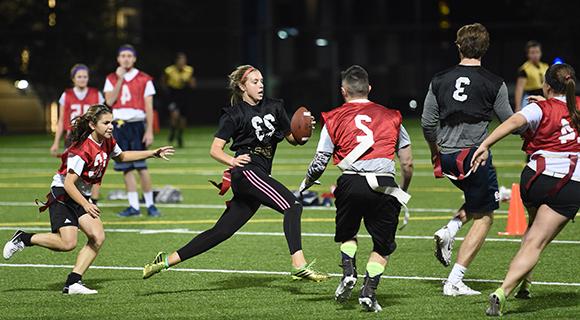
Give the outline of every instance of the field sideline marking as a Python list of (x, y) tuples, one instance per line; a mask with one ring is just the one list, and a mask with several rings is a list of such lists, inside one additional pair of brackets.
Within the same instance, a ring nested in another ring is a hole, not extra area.
[[(205, 231), (182, 229), (130, 229), (105, 229), (106, 233), (134, 233), (146, 235), (149, 234), (199, 234)], [(234, 234), (236, 235), (253, 236), (274, 236), (285, 237), (284, 233), (280, 232), (251, 232), (239, 231)], [(425, 240), (433, 240), (433, 236), (396, 235), (396, 239)], [(495, 242), (514, 242), (519, 243), (522, 241), (518, 238), (486, 238), (486, 241)], [(331, 233), (302, 233), (301, 235), (305, 237), (327, 237), (331, 238), (335, 235)], [(580, 244), (580, 240), (554, 240), (550, 243), (557, 244)], [(29, 231), (50, 231), (49, 228), (34, 227), (26, 229)], [(16, 227), (7, 227), (1, 226), (0, 230), (15, 231), (19, 229)], [(363, 238), (370, 238), (370, 235), (366, 234), (359, 234), (358, 237)], [(458, 237), (454, 239), (458, 241), (463, 241), (465, 237)]]
[[(203, 269), (181, 268), (172, 268), (168, 271), (183, 272), (206, 273), (246, 274), (267, 275), (282, 275), (289, 276), (290, 272), (272, 271), (246, 270)], [(0, 264), (0, 267), (29, 268), (65, 268), (69, 269), (73, 267), (72, 265), (61, 265), (39, 264)], [(414, 276), (390, 276), (384, 275), (380, 278), (389, 279), (401, 280), (438, 281), (443, 281), (447, 278)], [(144, 269), (141, 267), (111, 266), (91, 266), (90, 269), (107, 270), (140, 271)], [(561, 286), (580, 287), (580, 283), (566, 282), (555, 282), (533, 281), (533, 285)], [(465, 279), (462, 281), (471, 282), (494, 283), (501, 283), (503, 280), (487, 279)], [(330, 276), (335, 277), (339, 277), (343, 274), (329, 273)]]

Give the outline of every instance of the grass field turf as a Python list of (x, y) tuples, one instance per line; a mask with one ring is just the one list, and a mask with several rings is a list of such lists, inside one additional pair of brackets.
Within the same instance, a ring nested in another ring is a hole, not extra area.
[[(181, 207), (159, 206), (164, 216), (158, 219), (140, 218), (120, 219), (114, 214), (127, 206), (125, 201), (103, 201), (103, 219), (106, 225), (107, 240), (95, 264), (105, 269), (90, 269), (83, 279), (88, 286), (100, 290), (96, 296), (63, 296), (60, 291), (70, 268), (60, 266), (72, 265), (85, 237), (80, 236), (78, 249), (69, 253), (58, 253), (39, 248), (28, 248), (0, 266), (0, 319), (61, 319), (65, 318), (146, 319), (167, 319), (180, 318), (203, 319), (441, 319), (484, 318), (488, 294), (499, 285), (495, 282), (466, 282), (472, 287), (483, 292), (482, 296), (453, 298), (441, 296), (441, 281), (432, 278), (445, 278), (450, 270), (441, 266), (432, 253), (432, 233), (449, 219), (450, 213), (462, 204), (461, 193), (447, 181), (433, 179), (427, 148), (417, 120), (405, 120), (412, 139), (415, 162), (415, 174), (410, 190), (413, 197), (410, 203), (412, 218), (407, 228), (399, 232), (398, 246), (384, 275), (408, 278), (382, 279), (377, 298), (385, 310), (380, 314), (361, 313), (355, 297), (345, 305), (338, 305), (332, 299), (339, 277), (323, 283), (293, 282), (288, 275), (276, 273), (289, 271), (290, 263), (285, 240), (282, 234), (282, 216), (268, 209), (261, 209), (239, 234), (210, 251), (179, 265), (183, 272), (167, 272), (142, 281), (140, 268), (161, 250), (174, 251), (192, 238), (192, 231), (204, 231), (221, 215), (224, 200), (206, 180), (219, 178), (224, 168), (211, 159), (208, 154), (214, 128), (188, 129), (185, 149), (178, 150), (171, 162), (148, 160), (156, 187), (170, 184), (181, 188), (185, 199)], [(50, 137), (45, 135), (0, 136), (0, 239), (5, 242), (16, 228), (48, 230), (48, 216), (38, 213), (32, 202), (36, 198), (42, 199), (48, 190), (53, 172), (59, 166), (58, 159), (48, 157)], [(550, 244), (536, 268), (534, 281), (557, 282), (563, 285), (536, 285), (532, 286), (533, 300), (524, 301), (509, 298), (506, 319), (578, 319), (580, 315), (580, 276), (577, 271), (580, 254), (580, 226), (570, 223), (557, 239), (571, 242)], [(308, 259), (318, 258), (317, 268), (332, 273), (340, 273), (338, 247), (332, 240), (334, 210), (304, 209), (302, 226), (304, 250)], [(467, 273), (467, 279), (500, 280), (505, 275), (509, 262), (519, 246), (518, 242), (488, 241)], [(315, 140), (302, 147), (280, 143), (272, 175), (292, 189), (297, 187), (314, 152)], [(519, 138), (511, 137), (492, 148), (501, 186), (518, 181), (523, 162)], [(102, 198), (111, 190), (123, 188), (121, 175), (111, 169), (105, 175)], [(507, 204), (503, 204), (488, 238), (509, 240), (496, 235), (505, 229)], [(329, 167), (315, 191), (326, 192), (339, 173), (335, 167)], [(361, 238), (358, 256), (359, 271), (363, 274), (371, 239)], [(156, 137), (155, 146), (163, 145), (166, 137), (163, 133)], [(275, 272), (271, 274), (233, 272), (237, 271)], [(468, 229), (463, 227), (458, 236), (464, 236)], [(36, 266), (15, 266), (44, 264), (51, 268)]]

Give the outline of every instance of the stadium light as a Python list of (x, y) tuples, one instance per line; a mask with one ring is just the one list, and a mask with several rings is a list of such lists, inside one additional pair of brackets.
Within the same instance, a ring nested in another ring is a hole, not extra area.
[(329, 43), (327, 39), (322, 38), (318, 38), (317, 40), (316, 38), (315, 44), (316, 42), (316, 46), (323, 47), (328, 46), (328, 42)]
[(24, 90), (28, 88), (29, 86), (29, 82), (26, 80), (18, 80), (16, 81), (15, 82), (15, 87), (21, 90)]
[(279, 30), (277, 34), (277, 35), (279, 39), (283, 40), (287, 39), (289, 35), (287, 31), (285, 30)]

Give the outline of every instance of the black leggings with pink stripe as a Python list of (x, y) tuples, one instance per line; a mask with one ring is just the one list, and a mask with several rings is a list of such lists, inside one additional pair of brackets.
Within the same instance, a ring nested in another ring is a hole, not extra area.
[(236, 168), (232, 170), (232, 190), (234, 195), (223, 214), (212, 228), (201, 233), (177, 251), (182, 261), (186, 260), (209, 250), (229, 238), (251, 219), (261, 205), (268, 206), (284, 215), (283, 223), (285, 235), (291, 255), (301, 249), (301, 223), (302, 205), (286, 187), (271, 177), (262, 169), (253, 165), (247, 165), (242, 168)]

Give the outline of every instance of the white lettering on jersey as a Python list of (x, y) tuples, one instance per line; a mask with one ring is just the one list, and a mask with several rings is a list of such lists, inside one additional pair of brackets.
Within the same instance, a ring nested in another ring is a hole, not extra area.
[(102, 177), (103, 173), (104, 170), (107, 164), (107, 161), (108, 155), (105, 153), (100, 152), (95, 158), (95, 160), (93, 166), (93, 170), (89, 171), (88, 173), (88, 177), (91, 178), (98, 178)]
[(580, 142), (580, 137), (576, 138), (576, 133), (572, 127), (571, 127), (569, 122), (565, 119), (561, 119), (561, 124), (562, 126), (561, 131), (561, 137), (560, 135), (559, 139), (561, 142), (561, 144), (564, 144), (572, 140), (576, 139), (579, 144)]
[(85, 114), (88, 109), (91, 106), (87, 104), (82, 105), (80, 104), (71, 104), (71, 110), (70, 119), (71, 121), (77, 117)]
[(467, 77), (459, 77), (456, 81), (455, 86), (456, 90), (453, 93), (453, 98), (458, 101), (463, 102), (467, 100), (468, 96), (464, 93), (465, 89), (466, 86), (470, 85), (470, 79)]
[(373, 120), (367, 115), (356, 115), (354, 121), (355, 119), (355, 123), (356, 127), (363, 131), (366, 134), (363, 136), (357, 136), (357, 142), (365, 141), (365, 140), (369, 139), (374, 141), (374, 135), (371, 129), (369, 129), (366, 125), (361, 122), (367, 122), (369, 123)]
[(121, 98), (120, 96), (121, 104), (124, 105), (126, 104), (126, 102), (130, 101), (132, 97), (129, 89), (127, 85), (125, 84), (123, 84), (121, 92)]
[[(254, 127), (256, 136), (260, 142), (267, 136), (269, 137), (273, 135), (275, 131), (275, 128), (272, 123), (276, 120), (272, 114), (267, 114), (262, 118), (258, 116), (254, 116), (251, 120), (252, 126)], [(265, 125), (266, 131), (264, 128)]]

